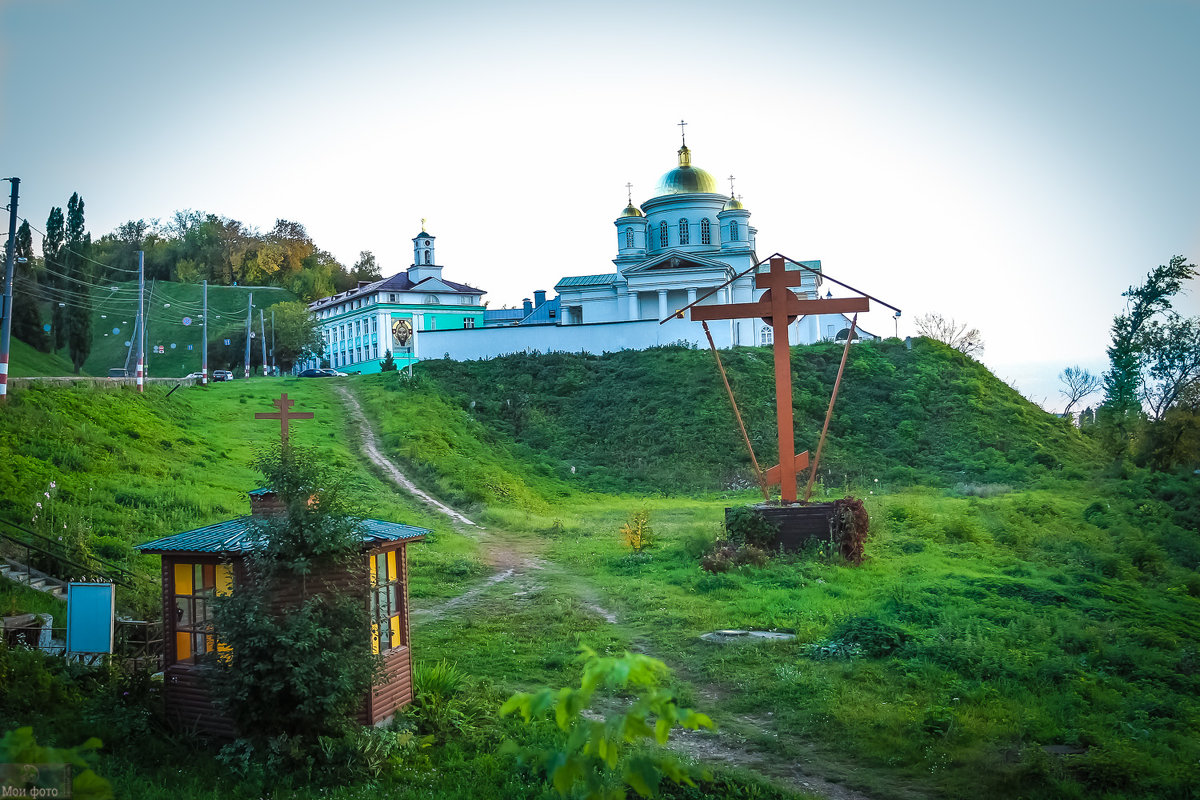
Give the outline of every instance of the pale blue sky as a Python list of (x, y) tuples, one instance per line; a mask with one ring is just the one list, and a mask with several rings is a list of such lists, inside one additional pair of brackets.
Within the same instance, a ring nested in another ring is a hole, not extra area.
[[(199, 208), (267, 229), (278, 216), (304, 223), (318, 244), (348, 263), (370, 248), (389, 274), (410, 263), (410, 239), (427, 216), (447, 277), (486, 288), (493, 305), (512, 304), (566, 275), (610, 272), (615, 249), (614, 217), (624, 205), (627, 180), (639, 203), (674, 161), (680, 118), (686, 119), (695, 164), (722, 178), (732, 173), (759, 230), (759, 252), (822, 259), (827, 272), (903, 308), (902, 336), (921, 312), (937, 311), (981, 327), (988, 347), (983, 360), (1033, 398), (1057, 405), (1055, 373), (1070, 363), (1103, 369), (1108, 327), (1125, 288), (1177, 252), (1200, 259), (1200, 61), (1200, 3), (1189, 0), (1126, 2), (703, 2), (646, 4), (310, 2), (196, 3), (5, 0), (0, 6), (0, 173), (22, 177), (21, 211), (38, 225), (75, 190), (85, 196), (90, 230), (100, 234), (131, 218), (165, 218), (178, 208)], [(882, 312), (865, 321), (867, 329), (890, 334), (893, 321)], [(1200, 313), (1194, 291), (1182, 309)]]

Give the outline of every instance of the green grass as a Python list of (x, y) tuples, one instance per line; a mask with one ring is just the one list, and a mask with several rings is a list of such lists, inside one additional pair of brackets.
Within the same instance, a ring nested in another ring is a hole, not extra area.
[[(67, 376), (74, 374), (73, 366), (65, 354), (42, 353), (14, 336), (11, 340), (10, 361), (10, 376), (17, 377)], [(84, 370), (83, 375), (91, 374)]]
[[(283, 389), (317, 418), (292, 427), (298, 442), (319, 447), (344, 474), (371, 515), (435, 528), (430, 542), (412, 548), (411, 592), (417, 610), (480, 586), (489, 571), (481, 547), (503, 545), (540, 557), (545, 566), (485, 587), (471, 601), (434, 615), (414, 614), (414, 654), (425, 664), (447, 658), (473, 677), (473, 698), (493, 705), (509, 691), (565, 685), (578, 677), (572, 654), (581, 642), (603, 652), (640, 649), (672, 666), (677, 694), (778, 765), (797, 765), (881, 797), (1188, 797), (1200, 780), (1200, 477), (1134, 472), (1122, 479), (1098, 477), (1091, 441), (1023, 402), (975, 363), (927, 344), (909, 351), (887, 344), (856, 348), (829, 447), (833, 465), (819, 485), (824, 497), (864, 494), (873, 523), (864, 565), (855, 569), (809, 553), (716, 575), (700, 570), (697, 558), (719, 534), (724, 507), (754, 501), (750, 491), (710, 491), (742, 456), (726, 439), (723, 398), (699, 376), (708, 354), (676, 349), (598, 359), (559, 355), (466, 365), (427, 361), (412, 384), (390, 374), (349, 380), (377, 427), (384, 448), (427, 489), (464, 507), (486, 530), (465, 536), (396, 492), (357, 457), (331, 382), (264, 379), (144, 394), (87, 387), (18, 389), (0, 419), (0, 494), (14, 501), (1, 511), (20, 523), (54, 480), (52, 519), (88, 530), (93, 546), (114, 548), (244, 513), (244, 491), (258, 484), (250, 463), (255, 447), (276, 435), (277, 425), (252, 419)], [(407, 763), (387, 790), (398, 797), (549, 797), (546, 790), (496, 749), (505, 737), (544, 742), (548, 734), (484, 716)], [(106, 762), (125, 798), (239, 796), (238, 784), (205, 748), (173, 733), (155, 759), (117, 743)], [(657, 541), (648, 558), (631, 558), (617, 532), (633, 512), (647, 508)], [(795, 641), (739, 645), (712, 645), (699, 635), (727, 627), (787, 629)], [(606, 486), (645, 489), (671, 468), (677, 434), (696, 447), (675, 466), (671, 493), (598, 494)], [(796, 349), (799, 385), (827, 371), (835, 349)], [(730, 353), (740, 393), (764, 370), (758, 351)], [(329, 791), (303, 788), (296, 797), (367, 797), (379, 792), (358, 784)], [(797, 403), (811, 424), (819, 395), (815, 383)], [(513, 396), (532, 416), (514, 417), (497, 402)], [(614, 365), (626, 378), (628, 398), (617, 397)], [(618, 624), (605, 623), (593, 604), (617, 612)], [(1043, 750), (1054, 745), (1083, 751), (1061, 755)]]

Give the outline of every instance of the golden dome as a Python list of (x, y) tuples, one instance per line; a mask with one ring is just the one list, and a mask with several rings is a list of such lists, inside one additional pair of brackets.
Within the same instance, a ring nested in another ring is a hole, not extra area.
[(744, 210), (744, 206), (740, 199), (735, 196), (732, 196), (729, 201), (726, 202), (723, 208), (724, 211), (735, 210)]
[(701, 169), (691, 166), (691, 158), (690, 151), (685, 145), (678, 151), (679, 161), (679, 166), (661, 177), (655, 189), (654, 196), (695, 193), (716, 193), (716, 180), (712, 175)]
[(620, 216), (623, 218), (628, 217), (641, 217), (643, 216), (642, 212), (631, 203), (623, 210)]

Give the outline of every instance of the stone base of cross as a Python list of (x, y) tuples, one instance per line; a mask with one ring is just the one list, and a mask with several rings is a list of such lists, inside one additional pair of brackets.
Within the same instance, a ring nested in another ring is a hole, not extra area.
[(809, 465), (808, 451), (795, 454), (791, 367), (788, 325), (798, 317), (813, 314), (864, 312), (869, 310), (869, 298), (863, 297), (807, 300), (798, 298), (789, 287), (802, 285), (802, 271), (786, 269), (786, 258), (777, 255), (770, 257), (770, 272), (755, 274), (755, 287), (766, 290), (756, 302), (693, 306), (689, 311), (693, 321), (721, 320), (760, 317), (772, 327), (777, 413), (779, 463), (765, 472), (768, 485), (780, 485), (782, 502), (793, 503), (797, 500), (797, 473)]

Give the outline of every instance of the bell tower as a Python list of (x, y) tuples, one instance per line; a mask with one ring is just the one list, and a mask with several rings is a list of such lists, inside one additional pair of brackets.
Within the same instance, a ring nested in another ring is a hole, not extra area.
[(410, 279), (415, 283), (430, 277), (441, 279), (442, 267), (436, 264), (435, 251), (435, 237), (425, 231), (425, 220), (423, 219), (421, 232), (412, 239), (414, 250), (414, 260), (408, 271)]

